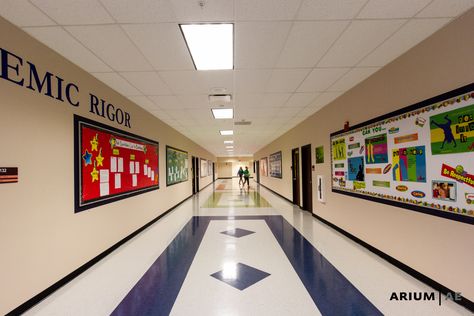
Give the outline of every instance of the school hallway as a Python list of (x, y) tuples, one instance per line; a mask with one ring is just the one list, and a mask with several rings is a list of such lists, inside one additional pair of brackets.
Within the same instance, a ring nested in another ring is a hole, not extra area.
[[(438, 301), (438, 292), (417, 280), (315, 219), (309, 213), (294, 206), (253, 181), (249, 191), (240, 189), (238, 178), (218, 180), (191, 198), (91, 268), (30, 310), (24, 315), (262, 315), (472, 315), (467, 309), (442, 297), (441, 306)], [(398, 292), (435, 293), (435, 300), (416, 301), (389, 300), (393, 292), (400, 296)]]

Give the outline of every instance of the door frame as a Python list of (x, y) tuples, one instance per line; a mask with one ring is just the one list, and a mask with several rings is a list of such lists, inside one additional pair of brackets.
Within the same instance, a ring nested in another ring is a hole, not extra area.
[(302, 191), (302, 209), (307, 211), (312, 212), (313, 208), (313, 203), (312, 198), (313, 194), (312, 189), (312, 159), (311, 144), (301, 146), (301, 169)]
[(297, 147), (298, 148), (293, 148), (291, 152), (292, 162), (291, 168), (292, 170), (292, 186), (293, 200), (293, 204), (300, 206), (300, 183), (299, 162), (299, 148)]

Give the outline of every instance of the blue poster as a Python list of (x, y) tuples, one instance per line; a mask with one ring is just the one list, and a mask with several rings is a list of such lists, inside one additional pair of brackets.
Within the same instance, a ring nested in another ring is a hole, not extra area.
[(365, 177), (364, 172), (364, 157), (355, 157), (351, 158), (348, 158), (348, 180), (355, 181), (364, 181)]

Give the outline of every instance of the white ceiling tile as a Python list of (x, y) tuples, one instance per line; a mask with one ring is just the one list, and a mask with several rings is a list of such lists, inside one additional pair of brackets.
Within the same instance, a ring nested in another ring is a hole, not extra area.
[(176, 120), (183, 119), (192, 119), (192, 117), (187, 110), (179, 109), (165, 109), (165, 113), (169, 115), (172, 118)]
[(274, 69), (271, 76), (267, 84), (265, 90), (267, 92), (294, 92), (302, 82), (311, 70), (312, 69)]
[(209, 102), (209, 98), (207, 94), (203, 94), (199, 95), (178, 95), (177, 97), (180, 103), (180, 106), (184, 108), (196, 108), (209, 109), (210, 107)]
[(165, 71), (159, 72), (159, 75), (175, 94), (209, 94), (214, 87), (225, 87), (229, 92), (233, 92), (233, 76), (232, 71), (228, 70), (204, 71)]
[(298, 13), (297, 19), (304, 20), (322, 20), (351, 19), (355, 17), (356, 15), (367, 1), (368, 0), (304, 0)]
[(367, 4), (358, 15), (357, 17), (363, 19), (368, 19), (401, 18), (408, 18), (413, 16), (416, 14), (428, 4), (433, 0), (370, 0)]
[(327, 91), (342, 91), (340, 92), (346, 91), (358, 84), (367, 78), (381, 68), (378, 67), (367, 67), (363, 68), (354, 68), (352, 69), (338, 80), (335, 84), (330, 87)]
[(400, 29), (395, 34), (366, 57), (357, 66), (383, 66), (398, 57), (423, 40), (435, 32), (451, 20), (449, 18), (437, 18), (433, 19), (415, 19), (411, 20)]
[(416, 16), (418, 17), (455, 17), (465, 12), (474, 6), (474, 0), (435, 0)]
[(168, 96), (148, 96), (151, 101), (160, 108), (165, 110), (166, 109), (177, 109), (181, 107), (180, 102), (176, 96), (170, 95)]
[(139, 91), (118, 74), (116, 73), (93, 73), (91, 74), (103, 82), (116, 91), (125, 96), (137, 95), (141, 95), (140, 91)]
[(127, 98), (136, 104), (145, 109), (149, 111), (155, 111), (159, 109), (148, 97), (144, 96), (128, 96)]
[(267, 94), (263, 94), (263, 97), (261, 101), (257, 106), (266, 107), (280, 107), (284, 105), (291, 95), (290, 93), (265, 93)]
[(234, 20), (234, 0), (209, 0), (203, 1), (204, 7), (200, 8), (198, 1), (180, 0), (172, 0), (171, 3), (174, 12), (178, 21), (183, 22), (194, 22), (198, 21), (215, 22), (226, 22)]
[(12, 23), (20, 27), (27, 26), (38, 26), (55, 25), (57, 24), (46, 15), (26, 0), (0, 0), (0, 15)]
[(120, 23), (145, 23), (168, 22), (175, 21), (176, 19), (171, 3), (167, 0), (135, 0), (132, 2), (128, 0), (101, 0), (101, 1), (111, 15)]
[(122, 72), (120, 74), (145, 95), (167, 95), (172, 94), (170, 90), (156, 72)]
[(241, 21), (282, 20), (291, 20), (293, 19), (300, 4), (301, 0), (295, 0), (291, 1), (285, 0), (239, 0), (235, 2), (235, 16), (236, 20)]
[(344, 93), (342, 92), (322, 92), (308, 107), (312, 108), (316, 111), (320, 109), (336, 99), (341, 95)]
[(74, 25), (97, 24), (115, 23), (115, 22), (100, 3), (98, 0), (83, 0), (79, 1), (75, 0), (63, 0), (59, 1), (55, 0), (29, 0), (59, 24), (64, 25)]
[(328, 88), (344, 74), (350, 69), (348, 68), (315, 68), (304, 81), (301, 85), (297, 90), (299, 92), (313, 92), (324, 91)]
[(304, 22), (295, 22), (292, 27), (285, 45), (281, 53), (276, 66), (280, 68), (314, 67), (320, 59), (348, 25), (350, 21), (306, 21)]
[(194, 70), (194, 66), (183, 37), (179, 27), (177, 23), (162, 23), (158, 24), (126, 24), (121, 26), (156, 70)]
[(353, 21), (346, 31), (345, 31), (319, 63), (319, 67), (353, 66), (390, 36), (406, 22), (406, 20), (368, 20), (364, 21)]
[(103, 60), (107, 61), (108, 65), (117, 71), (142, 71), (153, 70), (147, 62), (119, 26), (115, 25), (97, 25), (93, 26), (72, 26), (66, 27), (66, 30), (79, 40), (84, 45), (87, 47)]
[(53, 26), (51, 27), (30, 27), (24, 28), (24, 30), (38, 40), (88, 72), (110, 72), (113, 70), (109, 67), (96, 56), (87, 49), (61, 27), (59, 26)]
[(301, 110), (300, 108), (290, 107), (281, 107), (276, 110), (276, 117), (279, 118), (286, 118), (286, 120), (288, 120), (293, 117)]
[(291, 95), (291, 96), (288, 100), (285, 105), (287, 107), (304, 107), (311, 103), (319, 94), (320, 93), (295, 93)]
[(291, 22), (242, 22), (235, 25), (235, 49), (234, 63), (236, 69), (249, 68), (269, 68), (275, 66), (281, 51), (284, 46), (287, 36), (291, 26)]
[(235, 70), (235, 93), (250, 93), (254, 92), (257, 93), (261, 93), (265, 88), (267, 83), (271, 76), (272, 72), (270, 69), (266, 70), (252, 69), (253, 70)]

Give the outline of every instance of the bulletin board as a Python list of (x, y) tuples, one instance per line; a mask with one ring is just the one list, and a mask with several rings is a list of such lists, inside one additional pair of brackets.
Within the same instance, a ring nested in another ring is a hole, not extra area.
[(331, 150), (332, 188), (333, 192), (354, 196), (467, 223), (474, 224), (474, 84), (465, 86), (388, 114), (357, 125), (346, 131), (333, 132), (330, 137)]
[(260, 176), (268, 176), (268, 158), (266, 157), (262, 158), (260, 160), (259, 168)]
[(159, 143), (154, 141), (75, 115), (74, 120), (75, 154), (75, 212), (78, 212), (159, 188)]
[(208, 161), (206, 159), (200, 158), (200, 171), (201, 169), (200, 177), (207, 177), (208, 175)]
[(213, 173), (213, 163), (212, 161), (208, 161), (208, 176), (211, 176)]
[(188, 180), (188, 152), (170, 146), (166, 146), (166, 182), (167, 186), (183, 182)]
[(282, 152), (280, 151), (270, 155), (269, 158), (270, 176), (273, 177), (278, 178), (282, 178)]

